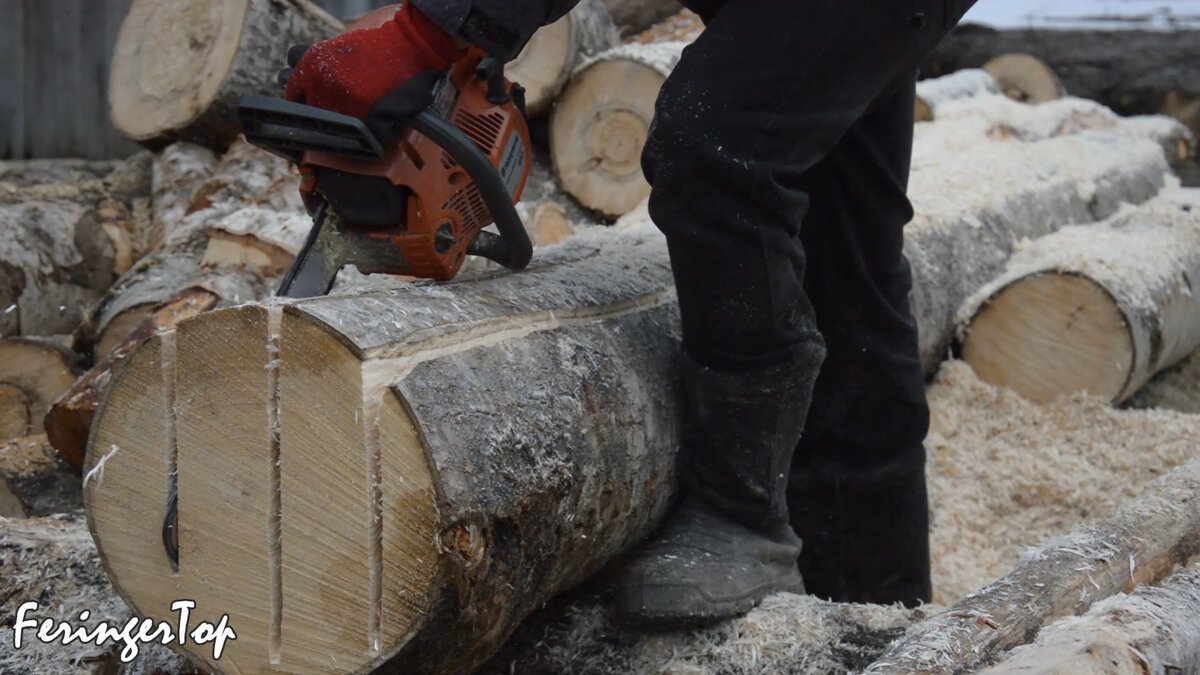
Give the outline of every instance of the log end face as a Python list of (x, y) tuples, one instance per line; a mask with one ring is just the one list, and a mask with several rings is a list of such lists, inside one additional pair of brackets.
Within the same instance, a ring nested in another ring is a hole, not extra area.
[(223, 84), (232, 65), (241, 40), (249, 0), (203, 0), (184, 2), (160, 2), (156, 0), (139, 0), (133, 4), (121, 28), (113, 58), (108, 93), (111, 119), (116, 128), (131, 139), (142, 141), (162, 137), (185, 127), (205, 112)]
[(1022, 278), (997, 291), (973, 316), (963, 341), (963, 357), (984, 381), (1011, 389), (1034, 402), (1047, 402), (1059, 396), (1085, 391), (1094, 396), (1115, 400), (1125, 387), (1134, 364), (1134, 343), (1126, 318), (1112, 296), (1095, 282), (1077, 274), (1043, 273)]
[(998, 56), (984, 65), (983, 70), (994, 77), (1004, 93), (1017, 101), (1034, 104), (1060, 99), (1066, 94), (1065, 89), (1056, 74), (1041, 60), (1029, 54), (1012, 53)]

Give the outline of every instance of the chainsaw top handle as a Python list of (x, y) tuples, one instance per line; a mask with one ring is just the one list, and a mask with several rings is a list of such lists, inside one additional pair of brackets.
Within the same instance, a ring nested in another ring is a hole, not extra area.
[[(294, 162), (300, 162), (305, 152), (320, 152), (366, 161), (380, 160), (384, 155), (383, 146), (361, 119), (315, 107), (266, 96), (248, 95), (240, 98), (238, 112), (247, 141)], [(427, 109), (404, 120), (402, 124), (427, 137), (447, 152), (472, 178), (499, 231), (499, 236), (483, 230), (470, 244), (467, 253), (490, 259), (509, 269), (520, 270), (526, 267), (532, 256), (532, 244), (512, 201), (507, 188), (488, 158), (470, 138), (442, 117)]]

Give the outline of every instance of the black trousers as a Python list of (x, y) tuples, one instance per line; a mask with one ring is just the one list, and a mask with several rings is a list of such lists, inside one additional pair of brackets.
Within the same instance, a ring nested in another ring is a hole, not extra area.
[(809, 407), (787, 412), (807, 417), (802, 438), (796, 440), (787, 493), (791, 523), (805, 543), (800, 563), (810, 593), (839, 601), (912, 602), (929, 599), (928, 511), (924, 469), (928, 414), (915, 325), (907, 302), (912, 278), (902, 251), (902, 230), (913, 214), (905, 192), (911, 156), (915, 70), (974, 0), (694, 0), (708, 27), (686, 51), (662, 90), (642, 164), (653, 187), (649, 212), (667, 238), (679, 296), (685, 352), (707, 368), (733, 373), (773, 372), (770, 366), (825, 351)]

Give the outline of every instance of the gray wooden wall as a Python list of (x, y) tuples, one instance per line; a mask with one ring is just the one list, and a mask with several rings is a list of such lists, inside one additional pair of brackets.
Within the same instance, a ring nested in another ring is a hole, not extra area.
[[(108, 121), (106, 92), (109, 62), (117, 34), (131, 0), (0, 0), (0, 160), (51, 157), (113, 158), (126, 156), (138, 148), (120, 136)], [(387, 0), (316, 0), (318, 4), (340, 18), (356, 16), (373, 7), (387, 4)], [(190, 0), (158, 0), (182, 3)]]

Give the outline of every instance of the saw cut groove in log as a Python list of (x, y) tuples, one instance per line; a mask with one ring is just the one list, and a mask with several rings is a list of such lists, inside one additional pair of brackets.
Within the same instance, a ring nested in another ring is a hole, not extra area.
[(199, 288), (188, 288), (152, 311), (149, 316), (125, 336), (123, 343), (114, 349), (102, 360), (76, 380), (51, 406), (44, 419), (44, 427), (49, 441), (67, 463), (77, 470), (82, 469), (87, 442), (95, 411), (102, 393), (110, 381), (114, 370), (140, 344), (162, 330), (172, 329), (180, 321), (215, 307), (220, 299), (215, 293)]
[(222, 150), (241, 132), (233, 110), (239, 96), (249, 94), (278, 95), (276, 74), (285, 63), (286, 49), (292, 44), (307, 44), (339, 34), (344, 26), (308, 0), (135, 0), (120, 30), (112, 62), (108, 96), (112, 120), (118, 131), (137, 141), (161, 143), (183, 139)]
[(550, 124), (550, 147), (553, 170), (563, 188), (584, 206), (609, 217), (620, 217), (649, 195), (649, 186), (641, 171), (640, 157), (654, 112), (654, 104), (663, 83), (677, 62), (686, 42), (664, 42), (649, 44), (627, 44), (603, 53), (583, 65), (574, 76), (555, 106)]
[(1026, 103), (1042, 103), (1061, 98), (1067, 93), (1057, 76), (1047, 65), (1028, 53), (1002, 54), (983, 65), (983, 70), (995, 78), (1002, 92), (1011, 99)]
[(0, 440), (42, 432), (42, 418), (56, 398), (71, 387), (79, 371), (76, 355), (58, 340), (51, 338), (7, 338), (0, 341)]
[(1200, 191), (1182, 189), (1163, 192), (1158, 198), (1099, 225), (1067, 228), (1022, 246), (1009, 260), (1002, 274), (966, 302), (960, 313), (963, 357), (985, 381), (1014, 390), (1032, 401), (1044, 402), (1061, 395), (1082, 391), (1120, 403), (1156, 373), (1174, 364), (1200, 346), (1200, 302), (1193, 286), (1200, 281)]
[(1029, 642), (1051, 619), (1084, 613), (1096, 601), (1132, 589), (1139, 584), (1153, 584), (1200, 552), (1200, 461), (1193, 460), (1147, 486), (1141, 495), (1118, 510), (1110, 519), (1102, 520), (1022, 554), (1020, 563), (1011, 573), (956, 602), (943, 613), (908, 630), (864, 673), (966, 673), (993, 661), (1006, 650)]
[(909, 193), (916, 215), (905, 231), (905, 250), (915, 280), (910, 299), (919, 330), (920, 351), (927, 371), (931, 371), (947, 356), (954, 333), (958, 308), (979, 289), (996, 278), (1019, 240), (1039, 237), (1071, 224), (1097, 222), (1115, 213), (1123, 203), (1142, 203), (1154, 196), (1164, 185), (1169, 170), (1157, 143), (1123, 135), (1119, 129), (1092, 131), (1028, 143), (986, 137), (991, 125), (982, 119), (962, 119), (917, 126)]
[[(85, 469), (104, 463), (105, 480), (85, 487), (89, 521), (114, 584), (131, 604), (147, 616), (164, 615), (165, 589), (197, 599), (196, 617), (228, 612), (239, 633), (218, 666), (246, 672), (312, 672), (332, 667), (353, 673), (386, 663), (390, 672), (465, 672), (491, 655), (524, 617), (549, 597), (588, 576), (646, 534), (665, 511), (671, 491), (678, 414), (672, 365), (678, 330), (670, 269), (661, 235), (646, 223), (639, 231), (588, 231), (548, 250), (521, 274), (483, 274), (479, 279), (267, 306), (249, 305), (202, 314), (145, 343), (130, 356), (98, 411)], [(179, 574), (174, 576), (159, 539), (173, 463), (178, 468)]]
[(617, 31), (602, 0), (583, 0), (566, 15), (557, 21), (538, 30), (515, 59), (506, 66), (507, 77), (526, 88), (526, 109), (529, 115), (540, 115), (548, 111), (561, 90), (581, 62), (620, 43)]
[(915, 103), (916, 110), (915, 121), (920, 122), (932, 121), (938, 117), (938, 108), (951, 101), (974, 97), (987, 93), (1001, 93), (1000, 85), (990, 73), (976, 69), (968, 69), (941, 77), (918, 82)]
[(1173, 573), (1156, 586), (1141, 586), (1128, 595), (1118, 595), (1097, 603), (1082, 617), (1061, 619), (1040, 632), (1035, 643), (1017, 648), (1008, 658), (985, 672), (994, 674), (1016, 672), (1047, 675), (1122, 675), (1128, 673), (1162, 673), (1195, 672), (1200, 666), (1200, 575), (1196, 566)]

